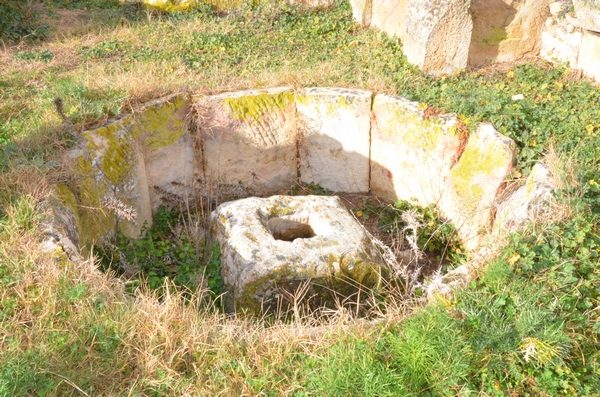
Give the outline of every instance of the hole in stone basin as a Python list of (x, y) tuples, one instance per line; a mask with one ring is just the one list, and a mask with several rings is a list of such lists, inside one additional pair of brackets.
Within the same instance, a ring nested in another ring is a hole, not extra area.
[(292, 242), (296, 239), (300, 238), (301, 239), (314, 237), (316, 235), (312, 228), (309, 224), (279, 217), (268, 219), (268, 230), (273, 237), (277, 240)]

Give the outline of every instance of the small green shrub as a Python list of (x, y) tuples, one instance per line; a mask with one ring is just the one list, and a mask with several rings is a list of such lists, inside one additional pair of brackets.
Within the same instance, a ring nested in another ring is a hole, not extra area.
[(425, 207), (419, 206), (409, 201), (398, 200), (392, 205), (370, 205), (365, 200), (363, 206), (359, 209), (362, 218), (368, 220), (370, 216), (376, 216), (378, 220), (378, 228), (382, 231), (399, 235), (413, 235), (414, 231), (403, 214), (410, 211), (418, 225), (416, 239), (418, 247), (438, 263), (444, 264), (461, 262), (465, 260), (465, 250), (452, 223), (442, 220), (438, 212), (433, 204)]
[(22, 51), (15, 53), (13, 57), (16, 59), (32, 62), (30, 61), (39, 61), (47, 63), (54, 59), (54, 55), (48, 50), (37, 51), (33, 50), (25, 50), (27, 51)]
[(41, 22), (39, 12), (37, 7), (32, 7), (31, 4), (24, 4), (18, 1), (12, 0), (7, 0), (0, 3), (0, 39), (8, 40), (9, 42), (13, 42), (25, 39), (30, 40), (42, 39), (46, 37), (49, 28), (47, 24)]
[(472, 358), (469, 345), (457, 322), (447, 310), (440, 306), (429, 306), (414, 316), (406, 319), (396, 331), (387, 333), (383, 339), (378, 343), (378, 350), (384, 362), (394, 369), (409, 392), (404, 395), (425, 396), (455, 396), (467, 382)]
[(44, 368), (48, 368), (48, 359), (44, 352), (35, 349), (25, 352), (9, 349), (8, 354), (2, 354), (0, 357), (4, 356), (0, 363), (0, 395), (5, 396), (21, 396), (32, 395), (41, 396), (50, 395), (57, 388), (57, 383), (51, 375), (40, 370)]
[(105, 269), (113, 269), (121, 274), (125, 274), (129, 276), (138, 275), (138, 281), (133, 285), (137, 285), (144, 280), (151, 289), (162, 289), (166, 278), (172, 280), (174, 284), (185, 288), (191, 291), (197, 291), (203, 279), (215, 298), (223, 292), (223, 282), (220, 272), (220, 252), (218, 243), (210, 248), (210, 257), (205, 264), (204, 246), (193, 240), (186, 232), (181, 230), (180, 220), (182, 215), (176, 210), (160, 206), (154, 216), (152, 228), (144, 227), (140, 237), (136, 239), (125, 237), (119, 231), (114, 245), (109, 245), (101, 249), (102, 264)]

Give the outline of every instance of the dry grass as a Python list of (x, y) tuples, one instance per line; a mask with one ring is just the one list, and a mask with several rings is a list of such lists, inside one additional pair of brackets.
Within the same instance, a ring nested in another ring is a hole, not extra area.
[[(40, 251), (42, 208), (51, 184), (61, 178), (60, 170), (46, 167), (49, 162), (60, 162), (70, 132), (65, 130), (49, 99), (38, 93), (53, 90), (57, 80), (64, 79), (91, 89), (124, 91), (127, 95), (120, 110), (127, 111), (144, 102), (171, 93), (191, 90), (204, 94), (242, 89), (279, 86), (347, 86), (348, 77), (335, 61), (323, 61), (301, 67), (289, 64), (278, 70), (235, 70), (216, 63), (200, 70), (190, 70), (180, 59), (118, 62), (107, 59), (85, 60), (77, 49), (115, 39), (132, 45), (169, 46), (164, 35), (205, 30), (205, 25), (187, 20), (176, 26), (155, 14), (146, 14), (155, 26), (150, 30), (134, 21), (115, 25), (104, 25), (89, 12), (60, 10), (49, 22), (54, 26), (53, 39), (34, 47), (23, 44), (0, 51), (0, 76), (7, 79), (22, 79), (23, 86), (34, 93), (10, 104), (10, 118), (17, 118), (34, 109), (41, 114), (14, 144), (19, 152), (0, 174), (0, 359), (4, 362), (34, 354), (35, 358), (20, 364), (19, 371), (31, 371), (39, 376), (31, 381), (31, 390), (20, 390), (22, 394), (33, 393), (48, 377), (57, 386), (46, 395), (219, 395), (223, 396), (260, 395), (266, 389), (283, 396), (299, 391), (311, 370), (303, 367), (301, 361), (326, 357), (331, 346), (345, 338), (375, 340), (413, 311), (415, 303), (391, 297), (379, 311), (372, 309), (370, 321), (359, 319), (345, 307), (305, 315), (298, 309), (285, 319), (254, 319), (222, 314), (212, 308), (206, 291), (191, 295), (168, 285), (163, 296), (143, 288), (128, 294), (126, 282), (100, 270), (93, 259), (68, 260), (60, 251), (45, 253)], [(556, 187), (577, 186), (574, 164), (550, 147), (545, 162), (554, 177)], [(507, 244), (506, 236), (497, 236), (492, 243), (472, 257), (471, 268), (482, 269)], [(386, 77), (373, 73), (358, 76), (353, 85), (378, 92), (395, 93)], [(568, 218), (572, 211), (567, 205), (553, 202), (545, 217), (536, 221), (537, 227)], [(48, 49), (55, 58), (48, 62), (19, 60), (13, 56), (20, 51)], [(213, 202), (198, 204), (206, 217)], [(414, 77), (407, 73), (401, 79), (409, 80)], [(194, 234), (188, 227), (184, 232)]]
[[(162, 296), (144, 289), (136, 291), (133, 296), (126, 294), (124, 282), (100, 271), (92, 260), (68, 260), (60, 252), (43, 253), (38, 250), (39, 232), (33, 230), (0, 234), (0, 260), (17, 269), (23, 269), (17, 281), (2, 290), (2, 302), (12, 301), (17, 309), (1, 322), (0, 350), (16, 355), (35, 350), (44, 366), (36, 370), (38, 375), (61, 379), (59, 386), (49, 395), (68, 395), (93, 388), (105, 395), (144, 395), (158, 389), (169, 395), (220, 395), (224, 396), (255, 395), (259, 390), (252, 383), (253, 379), (274, 380), (266, 385), (268, 389), (277, 390), (277, 395), (288, 395), (298, 390), (298, 384), (307, 373), (296, 373), (288, 366), (296, 355), (318, 357), (340, 338), (353, 335), (360, 339), (376, 336), (396, 319), (388, 313), (383, 323), (355, 320), (344, 308), (320, 318), (300, 317), (290, 323), (276, 321), (270, 324), (260, 320), (220, 314), (207, 306), (206, 296), (200, 292), (191, 299), (183, 292), (168, 286)], [(84, 296), (72, 300), (72, 293), (84, 285)], [(36, 206), (32, 199), (28, 205)]]

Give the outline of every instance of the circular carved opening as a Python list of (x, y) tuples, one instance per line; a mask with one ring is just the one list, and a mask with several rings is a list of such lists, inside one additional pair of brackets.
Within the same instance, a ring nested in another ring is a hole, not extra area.
[(272, 236), (277, 240), (292, 242), (296, 239), (301, 238), (310, 238), (315, 236), (315, 233), (309, 224), (279, 217), (268, 219), (268, 229)]

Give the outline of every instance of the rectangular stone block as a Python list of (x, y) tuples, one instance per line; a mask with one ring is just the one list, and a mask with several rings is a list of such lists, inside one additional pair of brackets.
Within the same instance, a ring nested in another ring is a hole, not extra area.
[(303, 140), (300, 145), (300, 169), (301, 181), (305, 183), (314, 183), (336, 192), (369, 192), (369, 159), (371, 106), (372, 92), (368, 91), (334, 88), (309, 88), (296, 93), (296, 105), (304, 135)]
[(600, 32), (600, 3), (596, 0), (573, 0), (573, 4), (575, 8), (576, 15), (581, 27), (589, 31)]
[(515, 160), (516, 145), (511, 139), (502, 135), (489, 123), (482, 123), (470, 137), (469, 142), (457, 164), (453, 167), (446, 181), (445, 189), (439, 207), (443, 215), (451, 221), (457, 227), (459, 235), (467, 249), (473, 249), (478, 245), (491, 223), (491, 216), (496, 206), (496, 196), (499, 188), (511, 171)]
[(541, 35), (545, 20), (549, 16), (548, 6), (553, 0), (500, 0), (496, 1), (482, 0), (472, 0), (471, 5), (471, 13), (474, 24), (469, 52), (468, 66), (480, 67), (493, 62), (513, 62), (528, 56), (537, 56), (542, 48), (542, 39)]
[(582, 70), (586, 76), (594, 79), (600, 83), (600, 33), (595, 33), (587, 30), (583, 35), (578, 58), (578, 68)]
[(349, 0), (352, 8), (353, 19), (357, 22), (364, 27), (369, 27), (371, 23), (371, 19), (372, 7), (373, 0)]
[(470, 13), (470, 0), (407, 0), (406, 31), (405, 39), (403, 43), (403, 49), (408, 61), (428, 73), (437, 75), (446, 73), (450, 74), (459, 69), (464, 69), (467, 65), (469, 48), (473, 26), (473, 22)]
[(371, 26), (378, 28), (390, 35), (397, 36), (400, 40), (404, 40), (406, 29), (406, 17), (407, 0), (373, 0), (372, 7)]
[(143, 152), (145, 167), (145, 175), (148, 185), (150, 199), (153, 210), (162, 204), (172, 205), (177, 203), (167, 202), (175, 198), (181, 202), (192, 199), (194, 195), (194, 183), (196, 175), (199, 171), (198, 167), (201, 163), (201, 152), (195, 153), (188, 127), (191, 125), (191, 103), (188, 97), (178, 96), (172, 96), (156, 101), (150, 102), (141, 110), (133, 114), (131, 118), (135, 135), (139, 136)]
[(460, 144), (456, 126), (457, 118), (451, 115), (425, 117), (419, 108), (419, 104), (400, 97), (385, 95), (377, 95), (374, 100), (373, 108), (374, 120), (372, 128), (371, 169), (371, 189), (373, 193), (390, 201), (415, 199), (418, 204), (425, 206), (439, 201), (443, 191), (445, 181), (456, 158)]
[(293, 90), (289, 88), (274, 88), (265, 90), (242, 91), (199, 98), (196, 102), (198, 114), (198, 128), (197, 137), (203, 156), (203, 176), (207, 182), (228, 195), (235, 195), (236, 189), (241, 190), (238, 195), (271, 194), (290, 187), (297, 180), (297, 159), (296, 148), (297, 124)]
[[(84, 132), (82, 136), (82, 147), (67, 153), (67, 161), (71, 163), (72, 174), (77, 176), (69, 187), (73, 190), (78, 201), (75, 205), (79, 208), (80, 226), (79, 241), (82, 246), (95, 243), (113, 233), (117, 227), (128, 237), (138, 237), (145, 222), (152, 224), (152, 216), (144, 160), (139, 138), (134, 128), (134, 121), (130, 115), (103, 127)], [(135, 214), (135, 217), (129, 219), (122, 214)]]

